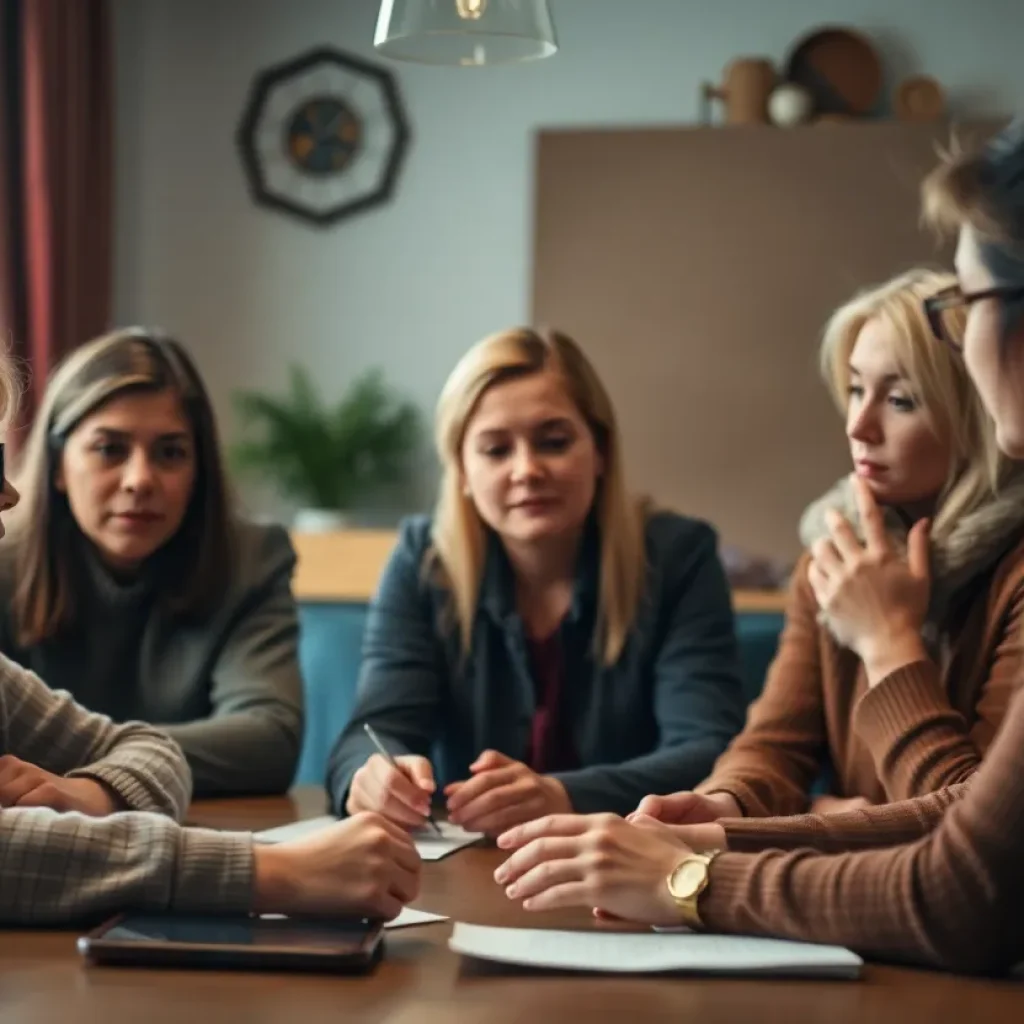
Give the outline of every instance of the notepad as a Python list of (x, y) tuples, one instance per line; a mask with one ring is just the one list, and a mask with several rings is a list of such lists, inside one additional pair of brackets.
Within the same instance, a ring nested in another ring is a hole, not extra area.
[(445, 821), (437, 822), (440, 835), (427, 826), (414, 832), (413, 837), (417, 849), (423, 861), (437, 861), (479, 841), (483, 838), (483, 833), (469, 832), (457, 825)]
[(687, 933), (563, 931), (480, 926), (456, 922), (448, 945), (455, 952), (480, 959), (535, 968), (610, 973), (672, 973), (801, 976), (820, 978), (859, 978), (863, 963), (860, 957), (845, 948), (772, 939)]
[[(424, 861), (437, 861), (479, 841), (484, 836), (480, 833), (469, 832), (449, 822), (438, 822), (440, 836), (427, 826), (412, 833), (417, 850)], [(305, 837), (328, 826), (338, 820), (331, 816), (325, 815), (253, 833), (257, 842), (273, 844)]]
[[(449, 920), (447, 916), (408, 907), (404, 907), (398, 916), (384, 925), (385, 929), (389, 930), (443, 922)], [(277, 913), (266, 913), (258, 915), (261, 920), (282, 920), (287, 919), (288, 915)]]
[(385, 928), (389, 930), (416, 926), (443, 922), (449, 920), (447, 916), (408, 907), (404, 907), (398, 916), (385, 924)]

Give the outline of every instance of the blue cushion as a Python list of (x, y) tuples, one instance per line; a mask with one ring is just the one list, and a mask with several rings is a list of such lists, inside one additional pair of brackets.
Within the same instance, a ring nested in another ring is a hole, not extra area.
[(328, 757), (334, 743), (352, 713), (358, 676), (363, 632), (367, 610), (367, 604), (319, 603), (299, 604), (300, 639), (299, 656), (305, 691), (305, 733), (295, 784), (324, 784)]
[(736, 614), (737, 636), (740, 651), (742, 679), (745, 698), (748, 704), (760, 695), (768, 669), (775, 656), (784, 620), (783, 613), (747, 613), (741, 612)]
[[(321, 785), (325, 777), (327, 760), (335, 740), (351, 716), (358, 677), (362, 637), (367, 609), (366, 604), (346, 603), (299, 603), (300, 634), (299, 655), (304, 682), (306, 706), (304, 741), (295, 783)], [(769, 665), (775, 653), (783, 619), (779, 613), (738, 613), (737, 624), (745, 695), (748, 702), (759, 694)]]

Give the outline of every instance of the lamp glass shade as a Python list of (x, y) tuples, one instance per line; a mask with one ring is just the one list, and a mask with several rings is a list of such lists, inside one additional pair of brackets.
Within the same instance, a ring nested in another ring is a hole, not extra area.
[(374, 47), (383, 54), (399, 60), (438, 65), (483, 66), (529, 61), (550, 56), (559, 48), (547, 0), (382, 0), (374, 37)]

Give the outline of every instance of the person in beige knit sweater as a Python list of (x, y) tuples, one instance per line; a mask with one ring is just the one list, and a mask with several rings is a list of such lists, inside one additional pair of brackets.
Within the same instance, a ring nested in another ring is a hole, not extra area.
[[(669, 826), (642, 814), (631, 822), (605, 815), (549, 817), (518, 827), (498, 839), (511, 855), (495, 874), (509, 896), (532, 910), (581, 905), (630, 920), (847, 945), (869, 956), (976, 972), (999, 972), (1024, 957), (1024, 698), (1018, 689), (985, 760), (969, 780), (924, 796), (844, 813), (755, 820), (729, 819), (709, 825)], [(1014, 459), (1024, 460), (1024, 125), (1021, 120), (979, 152), (952, 157), (925, 183), (926, 208), (932, 220), (958, 229), (957, 281), (923, 302), (938, 345), (958, 343), (950, 321), (969, 310), (962, 345), (964, 363), (997, 427), (999, 447)], [(953, 715), (938, 713), (948, 699), (923, 634), (929, 602), (929, 573), (922, 530), (905, 553), (894, 545), (866, 486), (856, 487), (862, 539), (843, 516), (830, 522), (832, 554), (806, 567), (819, 607), (836, 633), (864, 664), (868, 688), (882, 688), (914, 705), (929, 704), (936, 710), (933, 736), (956, 744), (964, 729)], [(707, 830), (717, 831), (719, 849), (700, 853), (692, 848), (710, 838)]]
[[(83, 709), (68, 693), (51, 690), (39, 677), (0, 654), (0, 914), (0, 924), (57, 924), (120, 910), (169, 910), (235, 913), (254, 911), (393, 917), (418, 891), (420, 861), (410, 836), (378, 815), (360, 814), (306, 839), (269, 846), (255, 845), (251, 835), (184, 827), (178, 824), (187, 810), (193, 782), (181, 748), (169, 737), (140, 721), (115, 725), (110, 718)], [(0, 352), (0, 427), (9, 421), (18, 387), (9, 360)], [(0, 443), (0, 512), (12, 509), (19, 496), (4, 475)]]

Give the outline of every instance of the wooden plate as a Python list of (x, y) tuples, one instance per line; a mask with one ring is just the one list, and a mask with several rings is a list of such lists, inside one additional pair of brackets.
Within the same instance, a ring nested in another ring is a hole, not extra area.
[(871, 42), (863, 35), (848, 28), (828, 27), (816, 31), (800, 40), (787, 60), (784, 78), (806, 87), (814, 99), (815, 111), (820, 114), (841, 114), (863, 117), (875, 108), (881, 95), (883, 84), (883, 70), (881, 61)]
[(894, 95), (894, 109), (898, 118), (903, 121), (929, 121), (941, 118), (945, 111), (945, 94), (940, 84), (933, 78), (921, 75), (909, 77), (900, 83)]

